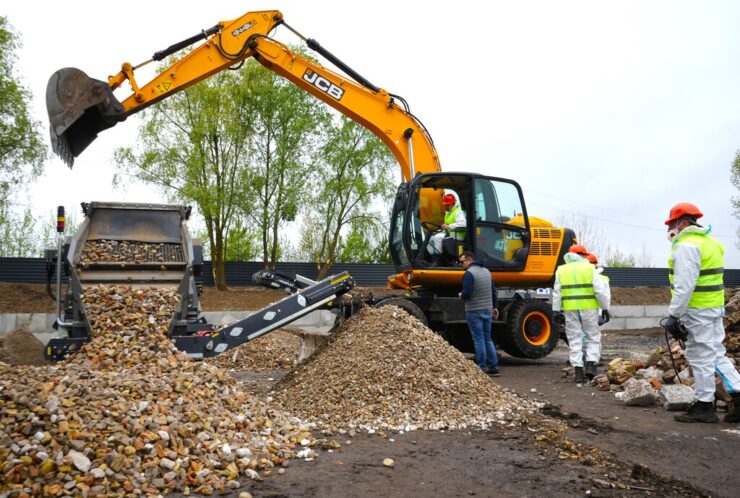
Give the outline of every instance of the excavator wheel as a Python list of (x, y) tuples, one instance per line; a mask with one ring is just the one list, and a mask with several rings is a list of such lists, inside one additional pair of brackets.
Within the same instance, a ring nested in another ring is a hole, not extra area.
[(379, 308), (385, 306), (397, 306), (419, 320), (424, 326), (428, 326), (428, 321), (426, 316), (421, 308), (409, 300), (402, 298), (389, 298), (378, 303), (374, 307)]
[(533, 299), (520, 299), (513, 302), (507, 311), (506, 321), (508, 330), (499, 332), (494, 332), (497, 343), (504, 351), (514, 357), (535, 359), (545, 357), (556, 347), (559, 337), (559, 330), (553, 325), (552, 312), (547, 302)]
[(116, 99), (109, 85), (105, 82), (90, 78), (81, 70), (74, 68), (63, 68), (52, 74), (47, 85), (46, 102), (50, 125), (50, 135), (53, 151), (71, 168), (74, 160), (97, 136), (99, 132), (113, 126), (126, 118), (122, 104)]

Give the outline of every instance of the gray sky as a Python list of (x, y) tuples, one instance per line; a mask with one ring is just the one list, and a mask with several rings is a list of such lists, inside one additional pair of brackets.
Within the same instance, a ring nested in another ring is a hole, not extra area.
[[(370, 4), (332, 0), (309, 2), (296, 0), (147, 3), (128, 10), (126, 5), (77, 0), (39, 4), (39, 2), (6, 1), (0, 11), (22, 36), (24, 47), (19, 53), (19, 73), (34, 95), (34, 116), (48, 127), (44, 98), (48, 77), (60, 67), (77, 67), (99, 80), (117, 72), (124, 61), (136, 64), (147, 60), (152, 53), (224, 20), (232, 19), (250, 10), (280, 9), (291, 26), (322, 44), (373, 83), (404, 97), (432, 134), (445, 171), (472, 171), (514, 179), (522, 185), (530, 215), (557, 221), (565, 217), (586, 215), (593, 226), (604, 231), (609, 245), (634, 254), (646, 249), (656, 266), (665, 266), (669, 248), (663, 223), (671, 206), (680, 200), (696, 203), (704, 213), (703, 223), (713, 225), (713, 234), (726, 245), (726, 268), (740, 268), (740, 252), (736, 247), (738, 220), (732, 216), (730, 198), (739, 193), (729, 184), (730, 166), (740, 141), (740, 1), (522, 1), (453, 2), (376, 0)], [(50, 214), (58, 204), (77, 207), (80, 202), (97, 200), (164, 201), (150, 188), (139, 186), (118, 192), (111, 188), (113, 148), (135, 144), (138, 120), (134, 117), (102, 134), (78, 159), (71, 171), (56, 157), (48, 163), (45, 177), (32, 187), (29, 202), (39, 214)], [(275, 38), (292, 44), (298, 40), (282, 27)], [(141, 85), (153, 75), (143, 69), (136, 74)], [(116, 96), (123, 101), (129, 89), (126, 83)]]

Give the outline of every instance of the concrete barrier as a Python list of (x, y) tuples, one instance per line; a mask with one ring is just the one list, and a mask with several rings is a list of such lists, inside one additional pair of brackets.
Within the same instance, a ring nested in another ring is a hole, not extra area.
[(630, 306), (616, 305), (610, 309), (611, 317), (610, 322), (603, 327), (604, 330), (614, 330), (639, 329), (659, 327), (659, 319), (667, 315), (668, 305), (632, 305)]
[[(667, 315), (667, 306), (613, 306), (611, 312), (611, 321), (604, 326), (604, 330), (612, 330), (635, 329), (658, 327), (660, 318)], [(30, 331), (44, 343), (56, 336), (56, 332), (52, 327), (55, 320), (54, 314), (44, 313), (6, 313), (0, 315), (0, 336), (19, 329)], [(289, 326), (301, 329), (309, 334), (324, 335), (330, 330), (334, 323), (335, 316), (329, 310), (317, 310), (293, 322)], [(202, 313), (208, 322), (217, 325), (225, 325), (249, 316), (253, 311), (207, 311)]]

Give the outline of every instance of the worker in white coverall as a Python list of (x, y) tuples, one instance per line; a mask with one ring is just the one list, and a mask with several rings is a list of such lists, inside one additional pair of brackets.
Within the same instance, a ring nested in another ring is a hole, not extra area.
[[(553, 288), (552, 310), (564, 314), (566, 335), (570, 349), (569, 360), (575, 371), (575, 382), (581, 384), (596, 375), (596, 365), (600, 359), (601, 347), (601, 332), (598, 325), (599, 313), (598, 308), (602, 309), (602, 316), (608, 321), (610, 303), (607, 295), (606, 284), (585, 257), (588, 253), (582, 245), (574, 245), (564, 256), (565, 264), (558, 267)], [(585, 373), (584, 370), (584, 347), (585, 351)]]
[[(587, 260), (594, 266), (596, 273), (598, 273), (600, 278), (605, 282), (606, 286), (604, 290), (608, 301), (610, 302), (611, 298), (611, 294), (610, 287), (609, 283), (610, 281), (609, 277), (603, 274), (604, 269), (602, 265), (600, 265), (597, 256), (593, 253), (589, 252), (586, 256)], [(599, 315), (598, 323), (599, 327), (605, 324), (609, 321), (606, 317), (600, 316)]]
[(718, 421), (715, 411), (715, 372), (719, 375), (733, 399), (724, 421), (732, 423), (740, 422), (740, 375), (733, 364), (725, 355), (726, 351), (723, 342), (725, 335), (722, 319), (724, 312), (723, 260), (724, 248), (721, 243), (708, 235), (712, 227), (704, 228), (696, 222), (703, 215), (695, 205), (686, 202), (677, 204), (671, 209), (669, 218), (665, 223), (668, 227), (668, 237), (673, 244), (668, 262), (672, 296), (668, 311), (669, 315), (665, 325), (674, 337), (679, 338), (687, 332), (685, 356), (694, 373), (694, 389), (695, 401), (686, 412), (675, 416), (676, 420), (682, 422), (702, 422), (713, 423)]
[[(444, 195), (443, 200), (443, 204), (445, 211), (444, 221), (440, 228), (442, 229), (431, 236), (430, 243), (430, 252), (435, 259), (435, 263), (440, 263), (439, 257), (442, 253), (442, 243), (444, 238), (451, 237), (457, 240), (464, 240), (466, 233), (466, 216), (464, 212), (457, 203), (455, 195), (449, 193)], [(457, 253), (452, 257), (457, 258)]]

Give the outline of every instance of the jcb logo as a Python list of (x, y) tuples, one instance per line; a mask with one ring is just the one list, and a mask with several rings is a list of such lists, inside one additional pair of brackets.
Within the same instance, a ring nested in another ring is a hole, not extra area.
[(344, 90), (334, 84), (311, 69), (306, 69), (303, 76), (303, 79), (322, 91), (326, 93), (337, 100), (341, 100)]

